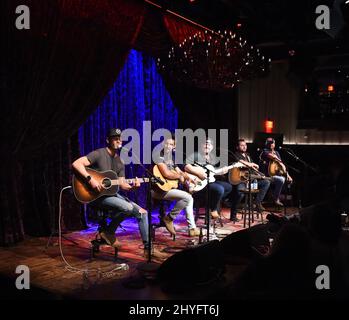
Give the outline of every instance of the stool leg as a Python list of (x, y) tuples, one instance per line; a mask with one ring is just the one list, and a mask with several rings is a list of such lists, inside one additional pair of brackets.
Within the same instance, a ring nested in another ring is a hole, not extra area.
[(247, 207), (247, 201), (248, 203), (247, 194), (245, 197), (245, 202), (243, 210), (244, 219), (243, 217), (244, 221), (244, 228), (246, 228), (246, 223)]
[(221, 215), (220, 215), (219, 219), (220, 223), (220, 226), (223, 228), (224, 225), (223, 222)]
[(152, 232), (151, 237), (152, 237), (152, 241), (155, 241), (155, 229), (156, 228), (152, 227), (152, 231), (150, 232)]
[(94, 251), (93, 245), (91, 245), (90, 250), (90, 260), (93, 260), (95, 256)]
[(97, 240), (93, 240), (92, 242), (91, 240), (91, 246), (90, 253), (91, 261), (94, 257), (95, 259), (95, 253), (99, 252), (99, 245)]
[(114, 248), (114, 261), (116, 262), (118, 258), (118, 248)]

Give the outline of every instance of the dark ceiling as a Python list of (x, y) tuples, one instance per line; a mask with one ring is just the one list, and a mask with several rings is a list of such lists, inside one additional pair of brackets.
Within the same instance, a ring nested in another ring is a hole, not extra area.
[[(169, 9), (177, 12), (212, 29), (219, 30), (227, 29), (238, 30), (251, 43), (261, 47), (274, 59), (286, 58), (290, 53), (291, 49), (297, 55), (316, 56), (349, 53), (349, 38), (348, 25), (345, 20), (348, 16), (349, 4), (344, 5), (345, 0), (269, 0), (186, 0), (153, 0)], [(331, 31), (327, 32), (316, 29), (315, 22), (317, 15), (314, 10), (320, 4), (329, 6), (331, 10)], [(347, 7), (345, 12), (341, 10), (341, 5)], [(241, 27), (236, 27), (239, 22)]]

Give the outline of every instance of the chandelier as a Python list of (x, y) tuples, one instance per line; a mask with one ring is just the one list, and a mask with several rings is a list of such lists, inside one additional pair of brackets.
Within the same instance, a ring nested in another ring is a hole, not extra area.
[(248, 45), (246, 40), (244, 40), (231, 31), (227, 31), (215, 33), (204, 31), (206, 32), (197, 33), (193, 36), (187, 38), (176, 47), (172, 47), (167, 56), (158, 59), (157, 63), (159, 71), (179, 81), (201, 88), (207, 88), (220, 90), (232, 88), (240, 82), (244, 80), (252, 78), (265, 73), (269, 69), (270, 59), (266, 59), (260, 52), (258, 48)]

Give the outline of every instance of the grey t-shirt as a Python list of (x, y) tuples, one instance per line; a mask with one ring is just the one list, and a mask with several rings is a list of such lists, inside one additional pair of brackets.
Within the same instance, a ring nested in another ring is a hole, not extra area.
[(217, 159), (213, 156), (209, 156), (209, 157), (208, 161), (203, 154), (199, 152), (196, 152), (187, 157), (186, 161), (186, 164), (190, 164), (195, 165), (195, 162), (197, 162), (202, 165), (209, 164), (210, 164), (216, 167), (218, 164), (218, 163)]
[(86, 156), (90, 163), (91, 163), (90, 167), (98, 171), (103, 171), (110, 170), (114, 171), (117, 175), (119, 177), (125, 177), (125, 168), (124, 164), (118, 155), (115, 155), (115, 157), (112, 157), (108, 152), (106, 148), (101, 148), (95, 150), (91, 152)]
[(174, 162), (173, 155), (172, 151), (171, 153), (163, 154), (154, 159), (154, 163), (157, 164), (163, 163), (166, 164), (166, 165), (169, 170), (173, 170), (176, 166)]

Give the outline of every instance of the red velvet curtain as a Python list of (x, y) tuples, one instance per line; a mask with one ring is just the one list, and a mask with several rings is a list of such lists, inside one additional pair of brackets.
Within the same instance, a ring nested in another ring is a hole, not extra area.
[[(62, 151), (71, 152), (69, 136), (74, 140), (74, 134), (77, 130), (106, 94), (115, 80), (142, 25), (144, 13), (144, 5), (142, 1), (102, 0), (2, 0), (1, 19), (2, 38), (1, 79), (1, 105), (2, 123), (0, 129), (2, 140), (2, 159), (0, 167), (1, 178), (0, 183), (1, 196), (0, 209), (0, 245), (8, 245), (22, 240), (24, 236), (23, 217), (35, 224), (45, 214), (44, 210), (51, 206), (57, 215), (57, 202), (60, 186), (70, 181), (63, 181), (62, 176), (52, 172), (62, 172), (61, 168), (67, 169), (67, 161), (71, 163), (70, 154), (64, 160), (59, 156)], [(30, 30), (18, 30), (15, 26), (15, 10), (18, 5), (27, 5), (30, 10)], [(52, 194), (47, 193), (41, 187), (44, 180), (52, 188)], [(48, 232), (44, 225), (36, 234)], [(78, 206), (72, 210), (79, 210)]]
[(188, 22), (178, 17), (168, 13), (165, 13), (163, 17), (164, 24), (173, 42), (178, 45), (186, 39), (192, 37), (196, 34), (200, 34), (204, 38), (206, 35), (204, 29), (194, 24)]
[[(0, 245), (9, 245), (24, 239), (24, 232), (35, 235), (47, 234), (53, 221), (57, 221), (58, 197), (61, 187), (70, 184), (70, 163), (79, 155), (77, 136), (77, 130), (105, 96), (115, 80), (124, 62), (131, 47), (151, 53), (155, 56), (166, 54), (173, 43), (178, 44), (185, 38), (199, 32), (204, 34), (203, 30), (180, 19), (147, 6), (140, 0), (2, 0), (0, 14), (2, 38), (0, 87), (1, 93), (1, 121), (0, 132), (2, 139), (2, 160), (0, 164)], [(75, 201), (66, 201), (63, 214), (66, 227), (72, 229), (81, 227), (79, 219), (80, 206)], [(30, 30), (18, 30), (15, 26), (15, 10), (18, 5), (27, 5), (30, 10)]]

